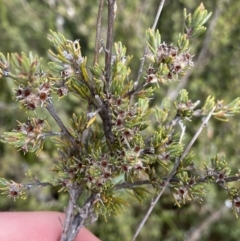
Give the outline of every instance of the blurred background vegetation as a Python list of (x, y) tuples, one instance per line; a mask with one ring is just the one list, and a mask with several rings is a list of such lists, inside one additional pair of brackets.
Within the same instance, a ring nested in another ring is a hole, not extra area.
[[(186, 88), (189, 92), (189, 98), (193, 101), (199, 100), (203, 103), (208, 95), (213, 95), (220, 100), (224, 99), (226, 103), (240, 95), (240, 64), (240, 1), (236, 0), (168, 0), (165, 4), (158, 26), (164, 42), (175, 45), (179, 33), (183, 28), (183, 7), (192, 12), (202, 1), (208, 10), (214, 12), (208, 24), (208, 31), (202, 36), (194, 40), (191, 45), (191, 53), (195, 55), (195, 67), (179, 82), (160, 88), (156, 103), (166, 96), (174, 101), (180, 88)], [(45, 67), (50, 59), (48, 49), (52, 47), (46, 37), (50, 29), (63, 33), (70, 40), (80, 39), (83, 55), (88, 56), (88, 63), (92, 66), (95, 36), (95, 28), (98, 5), (98, 0), (0, 0), (0, 51), (4, 53), (11, 52), (32, 52), (42, 57)], [(170, 194), (166, 193), (155, 208), (154, 212), (150, 217), (137, 240), (166, 241), (193, 240), (238, 240), (240, 233), (240, 221), (234, 217), (230, 209), (226, 208), (225, 203), (227, 196), (223, 190), (214, 185), (209, 187), (208, 195), (203, 204), (193, 203), (188, 203), (179, 208), (174, 205), (174, 201)], [(151, 27), (159, 4), (159, 0), (144, 1), (127, 0), (118, 2), (118, 9), (115, 24), (115, 41), (122, 41), (127, 47), (129, 55), (134, 55), (131, 64), (132, 71), (131, 78), (135, 78), (143, 52), (145, 44), (145, 30)], [(224, 153), (231, 168), (235, 171), (239, 169), (240, 135), (239, 115), (227, 122), (211, 121), (203, 132), (193, 148), (197, 154), (195, 160), (197, 165), (209, 164), (211, 158), (217, 153)], [(47, 142), (43, 152), (37, 157), (31, 153), (24, 155), (12, 146), (0, 143), (0, 176), (19, 182), (29, 183), (29, 179), (24, 175), (29, 169), (42, 181), (47, 181), (54, 175), (51, 171), (51, 164), (57, 157), (56, 150), (51, 142)], [(131, 205), (119, 216), (111, 218), (106, 221), (101, 217), (90, 228), (100, 239), (111, 241), (129, 240), (147, 209), (151, 200), (141, 205), (130, 196), (123, 192), (119, 195), (125, 195)], [(34, 189), (26, 200), (13, 201), (4, 196), (0, 196), (0, 211), (58, 210), (62, 211), (67, 202), (67, 195), (54, 188)], [(16, 127), (16, 120), (25, 121), (31, 112), (25, 113), (12, 98), (14, 83), (8, 79), (1, 79), (0, 98), (0, 134)], [(63, 100), (55, 102), (59, 113), (65, 124), (73, 112), (79, 113), (79, 104), (75, 98), (68, 97)], [(186, 142), (190, 140), (196, 131), (201, 121), (196, 119), (191, 123), (187, 123)], [(101, 38), (105, 39), (107, 18), (105, 5)], [(47, 113), (35, 110), (40, 117), (45, 117)], [(50, 118), (46, 117), (50, 124), (54, 127), (54, 123)]]

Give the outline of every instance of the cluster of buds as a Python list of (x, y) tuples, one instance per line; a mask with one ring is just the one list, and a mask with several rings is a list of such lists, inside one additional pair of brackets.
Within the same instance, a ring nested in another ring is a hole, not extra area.
[(69, 90), (66, 84), (64, 83), (58, 84), (59, 86), (57, 88), (57, 95), (60, 97), (58, 98), (65, 96), (66, 96), (69, 91)]
[(195, 109), (198, 104), (199, 106), (200, 101), (197, 101), (193, 103), (191, 102), (193, 101), (189, 100), (185, 102), (181, 102), (175, 103), (175, 106), (177, 110), (177, 115), (182, 118), (184, 118), (188, 120), (190, 120), (190, 116), (191, 118), (193, 115), (197, 115), (201, 112), (198, 110), (194, 111), (194, 109)]
[(178, 203), (182, 201), (183, 201), (184, 204), (185, 200), (189, 198), (189, 193), (188, 189), (184, 186), (182, 186), (178, 188), (175, 188), (175, 192), (173, 194), (176, 201)]
[(66, 188), (69, 184), (68, 180), (76, 179), (80, 178), (79, 179), (81, 183), (82, 184), (86, 185), (87, 188), (91, 190), (100, 191), (104, 186), (104, 184), (108, 182), (111, 178), (114, 167), (111, 162), (109, 157), (105, 154), (103, 154), (98, 157), (91, 157), (82, 159), (84, 160), (72, 159), (69, 163), (69, 165), (65, 163), (64, 165), (64, 169), (67, 175), (68, 175), (67, 179), (62, 180), (61, 182)]
[(138, 107), (134, 106), (127, 107), (128, 102), (124, 102), (126, 101), (120, 97), (116, 97), (111, 95), (107, 95), (106, 97), (113, 112), (113, 131), (118, 138), (119, 138), (120, 142), (126, 145), (131, 149), (129, 145), (129, 143), (138, 132), (139, 134), (139, 128), (140, 127), (136, 126), (132, 128), (131, 123), (133, 123), (137, 117), (137, 108)]
[(132, 140), (134, 135), (138, 133), (139, 129), (138, 127), (131, 128), (129, 123), (134, 122), (134, 118), (135, 120), (137, 116), (137, 111), (136, 106), (131, 106), (133, 107), (128, 108), (128, 110), (123, 110), (121, 107), (122, 101), (124, 101), (120, 98), (117, 98), (117, 99), (113, 101), (112, 105), (114, 113), (113, 120), (114, 118), (113, 125), (113, 130), (121, 134), (121, 135), (120, 139), (130, 141)]
[(215, 182), (218, 183), (223, 183), (223, 184), (225, 183), (225, 179), (227, 176), (227, 175), (226, 171), (222, 170), (223, 171), (219, 171), (214, 168), (212, 168), (206, 167), (205, 170), (207, 174), (207, 177), (214, 178)]
[(121, 171), (128, 172), (126, 173), (131, 172), (137, 173), (140, 171), (144, 170), (145, 168), (143, 159), (140, 157), (143, 152), (143, 148), (142, 150), (139, 146), (135, 146), (132, 150), (127, 150), (129, 151), (124, 150), (118, 153), (118, 165)]
[(141, 145), (137, 145), (135, 142), (133, 146), (133, 141), (136, 136), (139, 135), (140, 130), (140, 126), (134, 123), (141, 123), (138, 118), (141, 118), (140, 112), (142, 110), (138, 109), (138, 105), (129, 106), (129, 102), (122, 98), (109, 95), (108, 94), (107, 98), (113, 112), (112, 125), (113, 132), (116, 138), (115, 139), (120, 143), (123, 148), (122, 150), (118, 152), (116, 167), (120, 171), (127, 172), (131, 172), (138, 173), (145, 168), (143, 159), (141, 157), (145, 151), (141, 147)]
[(29, 151), (29, 146), (33, 146), (37, 147), (36, 142), (40, 140), (42, 136), (42, 132), (44, 127), (44, 120), (42, 119), (31, 119), (33, 120), (29, 120), (24, 123), (19, 123), (19, 124), (16, 130), (13, 131), (17, 131), (16, 132), (21, 134), (25, 137), (21, 145), (21, 150), (25, 153)]
[(68, 175), (67, 179), (61, 180), (61, 182), (66, 188), (68, 185), (68, 180), (77, 179), (89, 189), (99, 192), (103, 189), (105, 185), (112, 181), (113, 173), (117, 173), (121, 172), (128, 173), (133, 173), (137, 174), (141, 171), (145, 169), (144, 162), (142, 158), (140, 157), (143, 150), (139, 146), (135, 146), (132, 151), (128, 151), (124, 150), (117, 153), (117, 161), (109, 156), (105, 154), (103, 154), (98, 157), (94, 157), (92, 156), (88, 158), (84, 158), (83, 160), (78, 160), (74, 159), (74, 164), (69, 162), (69, 165), (64, 164), (64, 168), (67, 175)]
[(232, 200), (232, 204), (234, 208), (235, 208), (237, 212), (240, 212), (240, 196), (238, 196)]
[[(173, 46), (169, 46), (165, 43), (164, 42), (157, 48), (155, 56), (153, 53), (149, 53), (147, 56), (149, 59), (157, 65), (157, 67), (149, 66), (147, 70), (146, 84), (147, 83), (154, 83), (158, 81), (163, 82), (163, 79), (166, 78), (169, 80), (173, 80), (175, 75), (176, 77), (180, 74), (184, 74), (184, 71), (188, 68), (194, 65), (192, 58), (193, 57), (188, 51), (179, 53), (177, 48)], [(159, 74), (159, 68), (163, 68), (160, 72), (164, 74)], [(162, 63), (164, 67), (159, 67)]]
[[(238, 216), (237, 212), (238, 214), (240, 211), (240, 192), (239, 188), (233, 187), (227, 189), (229, 197), (229, 198), (228, 202), (229, 201), (231, 202), (229, 206), (230, 207), (232, 207), (233, 211), (237, 218)], [(227, 203), (226, 205), (228, 205)]]
[(87, 179), (93, 183), (94, 183), (97, 188), (101, 188), (111, 177), (112, 169), (113, 167), (111, 163), (109, 163), (109, 158), (107, 155), (103, 155), (98, 159), (100, 160), (94, 161), (92, 160), (91, 164), (92, 164), (88, 171), (88, 174)]
[(13, 181), (9, 182), (7, 186), (7, 190), (6, 190), (8, 195), (6, 196), (9, 198), (13, 198), (15, 202), (16, 198), (18, 198), (25, 195), (26, 189), (24, 186), (24, 185), (17, 183)]
[(194, 199), (200, 201), (201, 203), (202, 199), (201, 195), (199, 195), (199, 187), (195, 187), (197, 186), (197, 183), (195, 177), (188, 177), (188, 176), (187, 172), (183, 172), (182, 176), (178, 176), (178, 177), (180, 180), (179, 186), (174, 188), (173, 193), (173, 195), (175, 199), (177, 204), (179, 205), (180, 201), (181, 202), (185, 203), (186, 200)]
[(63, 66), (64, 70), (60, 71), (60, 77), (64, 79), (65, 80), (66, 80), (74, 75), (74, 71), (71, 66), (70, 64), (63, 64)]
[(161, 63), (169, 59), (170, 58), (175, 58), (177, 56), (178, 50), (178, 49), (172, 46), (168, 46), (164, 41), (157, 49), (156, 58), (157, 58), (157, 62), (160, 63)]
[(120, 110), (122, 103), (123, 105), (124, 100), (120, 97), (118, 97), (118, 98), (114, 96), (109, 93), (106, 94), (106, 99), (108, 100), (109, 106), (110, 104), (113, 108), (114, 106), (114, 109)]
[(127, 117), (121, 116), (118, 115), (114, 123), (113, 128), (114, 132), (115, 132), (118, 139), (123, 145), (128, 147), (128, 149), (132, 149), (130, 145), (130, 143), (133, 139), (139, 132), (139, 127), (132, 127), (134, 128), (127, 127)]
[(50, 84), (46, 82), (45, 82), (38, 87), (40, 88), (35, 89), (29, 86), (25, 87), (23, 87), (19, 86), (15, 91), (16, 96), (16, 100), (17, 100), (23, 103), (23, 106), (30, 110), (35, 110), (35, 108), (40, 106), (42, 107), (46, 105), (46, 101), (50, 98), (51, 92), (52, 91), (51, 88)]
[(227, 163), (225, 160), (225, 159), (224, 155), (220, 155), (218, 154), (217, 156), (211, 159), (212, 165), (211, 167), (207, 167), (206, 164), (204, 170), (205, 170), (208, 178), (215, 180), (216, 183), (225, 184), (225, 178), (230, 174), (231, 170), (227, 165)]

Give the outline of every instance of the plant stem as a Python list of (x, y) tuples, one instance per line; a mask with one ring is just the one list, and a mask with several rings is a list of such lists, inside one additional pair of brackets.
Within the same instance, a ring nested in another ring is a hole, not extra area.
[(49, 99), (47, 104), (46, 108), (48, 111), (52, 116), (58, 125), (61, 129), (64, 134), (68, 139), (72, 145), (76, 150), (77, 151), (78, 151), (78, 147), (73, 137), (63, 123), (59, 117), (51, 100), (52, 99)]
[(102, 12), (104, 0), (99, 0), (98, 14), (97, 19), (96, 30), (95, 47), (94, 61), (93, 66), (97, 64), (99, 51), (100, 45), (101, 43), (100, 42), (101, 26)]
[(99, 114), (102, 120), (103, 124), (103, 128), (104, 132), (107, 142), (108, 145), (110, 150), (111, 150), (111, 144), (113, 143), (114, 139), (114, 137), (112, 131), (112, 126), (111, 115), (109, 105), (107, 101), (103, 102), (99, 96), (97, 94), (95, 97), (97, 104), (98, 108), (100, 109)]
[[(137, 181), (133, 182), (135, 183), (129, 182), (125, 182), (115, 185), (115, 190), (126, 189), (131, 189), (137, 186), (149, 185), (153, 185), (152, 184), (150, 180), (141, 180)], [(216, 182), (216, 184), (219, 184), (232, 182), (236, 182), (240, 180), (240, 176), (227, 176), (229, 177), (224, 177), (221, 182)], [(208, 175), (195, 180), (195, 184), (203, 183), (207, 181), (206, 180), (210, 178), (214, 178), (216, 176), (210, 176)], [(181, 180), (175, 177), (173, 177), (167, 182), (172, 183), (180, 183)], [(161, 179), (165, 182), (165, 181), (169, 178), (165, 177)]]
[[(76, 189), (72, 186), (70, 190), (69, 191), (70, 197), (68, 206), (66, 212), (66, 218), (64, 224), (63, 232), (60, 241), (74, 241), (81, 228), (86, 224), (86, 220), (95, 221), (96, 219), (93, 209), (94, 202), (97, 201), (98, 198), (96, 194), (92, 194), (87, 200), (81, 209), (76, 203), (79, 197), (82, 193), (82, 189), (78, 188)], [(77, 213), (74, 211), (77, 210)]]
[(41, 187), (52, 186), (52, 183), (48, 182), (42, 182), (36, 181), (38, 182), (32, 183), (23, 184), (23, 186), (29, 189), (33, 188), (34, 187)]
[(76, 223), (75, 211), (74, 213), (76, 203), (78, 199), (82, 192), (82, 191), (79, 187), (75, 187), (77, 186), (77, 184), (73, 184), (69, 191), (70, 198), (69, 199), (68, 205), (65, 212), (66, 215), (63, 227), (63, 232), (60, 241), (74, 241), (74, 240), (77, 235), (79, 230), (76, 229), (80, 229), (79, 225), (80, 221), (79, 221)]
[(115, 190), (126, 189), (131, 189), (137, 186), (146, 185), (150, 185), (151, 183), (151, 181), (149, 180), (139, 180), (137, 181), (133, 182), (135, 183), (129, 182), (125, 182), (115, 185), (115, 189), (114, 187)]
[(105, 73), (106, 85), (106, 90), (108, 90), (110, 85), (110, 80), (111, 64), (112, 52), (113, 40), (113, 36), (114, 18), (115, 14), (114, 13), (114, 8), (115, 0), (108, 0), (108, 25), (107, 36), (107, 40), (106, 47), (107, 51), (105, 54)]

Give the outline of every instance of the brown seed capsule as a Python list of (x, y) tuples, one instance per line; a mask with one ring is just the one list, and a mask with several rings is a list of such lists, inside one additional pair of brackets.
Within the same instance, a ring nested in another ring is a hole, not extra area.
[(24, 89), (22, 94), (23, 96), (23, 98), (25, 98), (30, 95), (31, 92), (29, 88), (25, 88), (27, 89)]
[(27, 133), (32, 132), (34, 129), (35, 128), (31, 125), (27, 126), (26, 129)]
[(60, 97), (64, 96), (63, 95), (63, 93), (61, 89), (59, 88), (57, 91), (57, 95)]
[(36, 124), (39, 125), (45, 124), (44, 123), (44, 119), (36, 119)]
[(104, 178), (106, 178), (106, 179), (110, 177), (110, 173), (109, 172), (105, 172), (107, 173), (104, 173)]
[(23, 91), (20, 87), (16, 92), (16, 96), (18, 97), (22, 95), (23, 93)]
[(41, 89), (45, 88), (43, 89), (49, 89), (50, 88), (50, 84), (46, 82), (42, 84)]
[(139, 146), (135, 146), (134, 148), (134, 152), (138, 152), (140, 149), (140, 147)]
[(44, 92), (40, 92), (39, 95), (39, 97), (41, 101), (45, 101), (47, 98), (48, 97), (46, 93)]
[(121, 167), (123, 171), (127, 172), (129, 168), (127, 168), (129, 167), (125, 165), (121, 165), (123, 166)]
[(35, 110), (36, 106), (35, 105), (31, 103), (27, 103), (26, 106), (27, 108), (31, 110)]
[(102, 166), (105, 167), (106, 167), (108, 163), (107, 160), (102, 160), (101, 163)]

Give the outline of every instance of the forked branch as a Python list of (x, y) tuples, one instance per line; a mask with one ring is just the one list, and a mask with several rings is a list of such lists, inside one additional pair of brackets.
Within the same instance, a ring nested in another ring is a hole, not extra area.
[(110, 82), (111, 64), (112, 52), (113, 40), (113, 36), (114, 20), (115, 14), (114, 10), (115, 0), (108, 0), (108, 22), (107, 39), (106, 48), (107, 50), (105, 54), (105, 76), (107, 88), (106, 89), (108, 90)]
[(141, 222), (138, 227), (132, 239), (132, 241), (135, 241), (136, 239), (136, 238), (143, 227), (146, 221), (150, 215), (155, 206), (161, 197), (163, 193), (168, 185), (169, 182), (172, 178), (176, 172), (182, 160), (186, 157), (190, 150), (193, 145), (197, 139), (201, 132), (207, 124), (213, 113), (216, 108), (216, 106), (214, 106), (214, 107), (208, 115), (188, 145), (183, 153), (180, 158), (177, 158), (173, 168), (170, 173), (162, 189), (158, 195), (153, 199), (149, 208), (146, 214)]

